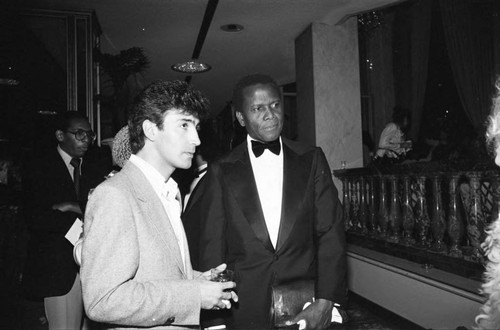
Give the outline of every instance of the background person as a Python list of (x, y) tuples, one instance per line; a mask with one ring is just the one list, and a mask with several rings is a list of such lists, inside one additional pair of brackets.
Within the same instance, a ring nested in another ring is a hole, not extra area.
[(392, 121), (386, 125), (380, 136), (375, 158), (384, 158), (397, 159), (405, 156), (406, 152), (410, 150), (411, 146), (408, 144), (405, 136), (410, 124), (410, 114), (408, 110), (396, 105), (393, 110)]
[(24, 171), (25, 203), (28, 219), (28, 228), (30, 236), (22, 283), (24, 293), (28, 299), (43, 299), (49, 329), (80, 329), (82, 321), (83, 309), (80, 280), (77, 266), (73, 258), (73, 245), (64, 237), (77, 218), (82, 219), (89, 190), (103, 180), (105, 171), (99, 171), (84, 157), (95, 138), (87, 118), (78, 112), (69, 111), (62, 114), (56, 124), (55, 136), (57, 140), (57, 147), (48, 150), (43, 158), (31, 160)]
[[(346, 260), (342, 210), (325, 156), (320, 148), (309, 146), (280, 137), (284, 119), (281, 92), (275, 81), (268, 76), (257, 74), (244, 77), (237, 83), (233, 93), (233, 105), (238, 120), (248, 133), (245, 141), (228, 154), (210, 165), (207, 173), (200, 184), (205, 191), (199, 202), (184, 213), (185, 221), (203, 214), (200, 231), (200, 263), (202, 267), (212, 267), (226, 261), (229, 269), (234, 270), (238, 287), (239, 302), (233, 309), (213, 313), (203, 322), (204, 326), (224, 325), (230, 329), (272, 329), (270, 317), (271, 303), (271, 286), (291, 281), (309, 279), (315, 281), (315, 302), (293, 319), (292, 324), (301, 319), (306, 320), (308, 329), (323, 329), (330, 325), (334, 303), (342, 305), (346, 302)], [(252, 145), (260, 146), (260, 153), (253, 150)]]
[[(180, 217), (181, 207), (179, 191), (176, 182), (170, 177), (176, 168), (189, 169), (196, 148), (200, 143), (197, 132), (198, 122), (208, 114), (208, 101), (201, 93), (184, 82), (155, 81), (144, 89), (137, 98), (129, 115), (129, 128), (131, 155), (120, 171), (97, 187), (91, 195), (84, 227), (81, 273), (85, 309), (90, 318), (108, 328), (127, 328), (184, 329), (188, 327), (196, 327), (199, 323), (200, 309), (219, 309), (232, 307), (229, 299), (238, 299), (233, 291), (223, 292), (236, 286), (234, 282), (219, 283), (210, 281), (210, 272), (200, 273), (192, 269), (189, 254), (189, 250)], [(219, 265), (218, 270), (223, 270), (226, 265)]]

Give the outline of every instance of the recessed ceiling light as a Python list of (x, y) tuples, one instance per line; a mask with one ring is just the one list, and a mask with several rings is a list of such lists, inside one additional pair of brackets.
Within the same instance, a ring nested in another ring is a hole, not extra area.
[(220, 26), (221, 30), (228, 32), (238, 32), (243, 30), (244, 28), (242, 25), (238, 24), (228, 24)]
[(200, 73), (208, 71), (211, 69), (211, 66), (205, 63), (197, 61), (198, 60), (192, 60), (188, 61), (175, 64), (171, 66), (172, 70), (179, 72), (186, 73)]

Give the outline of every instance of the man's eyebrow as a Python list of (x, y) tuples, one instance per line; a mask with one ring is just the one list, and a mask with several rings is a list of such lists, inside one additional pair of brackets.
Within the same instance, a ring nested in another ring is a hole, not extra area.
[(268, 105), (271, 104), (282, 101), (279, 99), (273, 99), (268, 102), (263, 102), (265, 101), (253, 103), (252, 106)]
[(179, 121), (184, 122), (193, 123), (194, 125), (198, 125), (199, 123), (199, 121), (193, 118), (189, 118), (185, 117), (186, 118), (180, 118)]

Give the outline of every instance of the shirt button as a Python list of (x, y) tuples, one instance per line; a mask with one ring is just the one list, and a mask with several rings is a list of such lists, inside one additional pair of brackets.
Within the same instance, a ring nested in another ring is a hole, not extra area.
[(175, 317), (171, 317), (167, 319), (167, 323), (171, 324), (171, 323), (175, 322)]

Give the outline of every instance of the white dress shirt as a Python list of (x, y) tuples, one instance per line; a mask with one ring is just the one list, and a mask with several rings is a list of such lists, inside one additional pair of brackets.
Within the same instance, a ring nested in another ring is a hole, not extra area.
[(173, 228), (178, 243), (182, 258), (184, 269), (186, 269), (186, 261), (187, 241), (180, 215), (181, 215), (181, 200), (178, 186), (174, 179), (170, 178), (165, 182), (165, 178), (151, 165), (136, 155), (131, 155), (129, 160), (142, 171), (158, 196), (168, 216), (170, 223)]
[(276, 248), (281, 218), (282, 206), (283, 182), (283, 150), (281, 138), (280, 139), (281, 150), (278, 156), (266, 149), (260, 157), (256, 157), (252, 151), (251, 140), (253, 139), (247, 136), (247, 142), (249, 153), (251, 163), (255, 179), (261, 205), (265, 219), (266, 224), (272, 244)]

